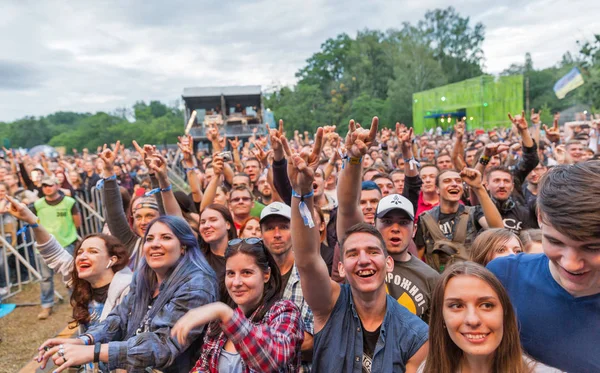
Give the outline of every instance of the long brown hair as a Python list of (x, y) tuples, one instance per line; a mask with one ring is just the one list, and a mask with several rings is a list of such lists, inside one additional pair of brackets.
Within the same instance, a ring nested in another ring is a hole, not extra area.
[(74, 250), (72, 274), (71, 284), (72, 292), (70, 303), (73, 308), (73, 320), (74, 326), (81, 324), (86, 324), (90, 322), (89, 304), (92, 300), (93, 290), (91, 284), (87, 281), (79, 278), (76, 265), (77, 253), (83, 242), (90, 238), (96, 237), (102, 239), (104, 242), (109, 256), (116, 256), (117, 260), (111, 268), (115, 274), (126, 266), (128, 262), (128, 253), (127, 249), (116, 237), (99, 233), (97, 234), (90, 234), (77, 244)]
[[(229, 210), (226, 206), (219, 204), (211, 204), (205, 208), (202, 213), (209, 209), (219, 212), (225, 221), (229, 223), (230, 227), (228, 231), (228, 241), (238, 237), (236, 228), (234, 223), (233, 218)], [(201, 250), (206, 256), (210, 251), (210, 245), (203, 240), (200, 234), (198, 234), (198, 238), (200, 245)], [(200, 230), (198, 224), (198, 233)]]
[[(270, 272), (270, 276), (268, 281), (264, 286), (262, 298), (257, 308), (249, 311), (245, 316), (255, 323), (259, 323), (270, 309), (280, 298), (282, 283), (281, 275), (277, 264), (271, 253), (265, 246), (261, 239), (257, 244), (250, 244), (243, 241), (236, 245), (227, 247), (224, 256), (226, 260), (238, 254), (244, 254), (253, 258), (256, 264), (264, 274)], [(220, 301), (235, 309), (238, 307), (229, 294), (225, 284), (224, 278), (219, 285), (220, 289)], [(219, 322), (213, 322), (209, 337), (214, 337), (220, 334), (221, 328)]]
[(518, 236), (509, 230), (502, 228), (494, 228), (485, 230), (480, 234), (477, 237), (472, 243), (471, 250), (470, 260), (484, 266), (488, 264), (491, 260), (491, 256), (496, 249), (504, 245), (512, 238), (516, 239), (519, 243), (522, 251), (524, 246)]
[(495, 292), (503, 309), (503, 339), (494, 354), (492, 365), (492, 372), (515, 373), (528, 373), (532, 369), (523, 361), (522, 351), (517, 324), (516, 315), (506, 291), (500, 282), (489, 270), (478, 264), (471, 262), (459, 262), (450, 266), (444, 271), (435, 288), (432, 295), (431, 312), (429, 328), (429, 350), (423, 373), (454, 373), (458, 371), (463, 357), (463, 352), (451, 339), (446, 328), (443, 313), (445, 290), (450, 279), (462, 275), (475, 277), (487, 283)]

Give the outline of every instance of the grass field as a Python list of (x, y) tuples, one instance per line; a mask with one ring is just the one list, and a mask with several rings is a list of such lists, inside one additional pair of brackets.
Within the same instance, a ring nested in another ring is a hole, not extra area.
[[(17, 307), (12, 313), (0, 319), (0, 363), (0, 373), (13, 373), (17, 372), (33, 359), (39, 346), (47, 339), (53, 337), (65, 328), (71, 319), (71, 308), (68, 302), (67, 291), (61, 280), (60, 275), (55, 275), (55, 288), (65, 299), (63, 303), (56, 302), (52, 314), (49, 319), (41, 321), (36, 318), (40, 310), (40, 306)], [(10, 298), (4, 300), (4, 303), (12, 303), (16, 304), (33, 303), (40, 303), (40, 288), (39, 283), (24, 285), (22, 292)]]

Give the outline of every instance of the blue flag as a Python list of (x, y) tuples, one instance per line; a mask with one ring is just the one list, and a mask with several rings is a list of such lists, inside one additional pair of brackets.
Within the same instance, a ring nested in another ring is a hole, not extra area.
[(554, 91), (558, 99), (562, 99), (570, 92), (575, 89), (584, 84), (583, 78), (579, 70), (575, 67), (568, 73), (558, 81), (554, 84)]

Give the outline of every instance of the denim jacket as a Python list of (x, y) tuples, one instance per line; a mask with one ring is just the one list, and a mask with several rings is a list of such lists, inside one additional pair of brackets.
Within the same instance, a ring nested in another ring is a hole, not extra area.
[(139, 273), (136, 274), (130, 287), (130, 292), (123, 302), (112, 311), (104, 321), (86, 333), (93, 337), (95, 342), (108, 343), (109, 349), (109, 369), (125, 369), (129, 372), (143, 372), (150, 367), (165, 372), (189, 372), (199, 355), (204, 328), (196, 328), (191, 331), (188, 338), (192, 345), (180, 346), (176, 339), (170, 336), (171, 328), (188, 310), (216, 301), (216, 278), (200, 270), (190, 263), (182, 263), (165, 281), (161, 291), (149, 313), (147, 331), (134, 334), (128, 339), (124, 340), (128, 334), (137, 329), (140, 325), (129, 325), (129, 318), (134, 307), (143, 307), (147, 309), (149, 305), (133, 304), (138, 286)]
[[(362, 373), (363, 337), (361, 322), (354, 305), (350, 285), (344, 284), (341, 288), (339, 297), (327, 322), (323, 329), (314, 336), (314, 346), (313, 371), (318, 372)], [(380, 329), (380, 335), (375, 348), (372, 361), (372, 372), (404, 372), (408, 361), (425, 343), (428, 339), (428, 326), (418, 317), (399, 304), (391, 296), (387, 295), (386, 313)]]

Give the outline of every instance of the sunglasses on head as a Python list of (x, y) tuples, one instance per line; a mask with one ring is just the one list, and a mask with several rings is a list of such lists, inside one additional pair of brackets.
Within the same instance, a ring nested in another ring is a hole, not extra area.
[(240, 245), (241, 243), (245, 243), (250, 245), (254, 245), (262, 242), (262, 239), (255, 237), (249, 237), (251, 238), (246, 238), (244, 239), (240, 238), (236, 238), (229, 241), (228, 242), (228, 246), (233, 247)]

